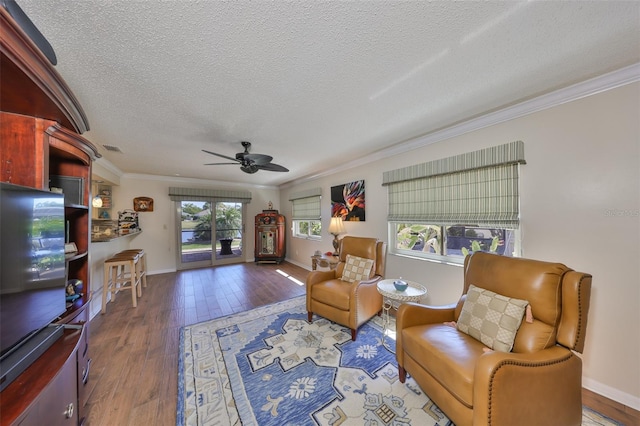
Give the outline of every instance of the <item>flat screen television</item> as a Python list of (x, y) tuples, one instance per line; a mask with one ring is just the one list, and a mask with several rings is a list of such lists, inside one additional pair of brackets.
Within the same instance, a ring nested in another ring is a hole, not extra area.
[(11, 368), (6, 361), (13, 354), (65, 312), (65, 289), (66, 279), (65, 256), (65, 225), (64, 198), (61, 194), (0, 182), (0, 360), (2, 368), (2, 382), (6, 371)]

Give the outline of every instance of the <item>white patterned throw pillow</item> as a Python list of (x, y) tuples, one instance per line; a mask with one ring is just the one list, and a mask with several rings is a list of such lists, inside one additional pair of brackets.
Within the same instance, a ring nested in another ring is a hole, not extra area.
[(485, 289), (470, 285), (461, 313), (457, 322), (457, 329), (480, 341), (489, 347), (497, 351), (508, 352), (512, 350), (516, 334), (520, 326), (527, 307), (528, 301), (506, 297)]
[(346, 260), (341, 280), (351, 282), (366, 280), (370, 278), (370, 274), (374, 263), (373, 259), (368, 259), (350, 255), (346, 255)]

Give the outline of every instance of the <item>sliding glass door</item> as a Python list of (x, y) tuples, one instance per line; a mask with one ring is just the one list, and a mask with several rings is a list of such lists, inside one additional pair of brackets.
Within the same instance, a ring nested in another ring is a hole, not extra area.
[(177, 201), (178, 234), (178, 269), (197, 268), (244, 261), (243, 246), (245, 208), (243, 202), (207, 201)]

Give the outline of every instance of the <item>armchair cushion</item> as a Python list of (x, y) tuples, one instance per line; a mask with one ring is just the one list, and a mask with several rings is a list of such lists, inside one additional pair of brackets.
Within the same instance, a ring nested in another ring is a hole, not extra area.
[(457, 324), (457, 329), (480, 341), (492, 349), (503, 352), (508, 352), (512, 350), (516, 335), (522, 321), (528, 301), (507, 297), (485, 289), (470, 285)]
[(346, 260), (341, 279), (344, 281), (351, 282), (367, 280), (371, 277), (372, 268), (374, 264), (374, 260), (351, 255), (347, 254)]

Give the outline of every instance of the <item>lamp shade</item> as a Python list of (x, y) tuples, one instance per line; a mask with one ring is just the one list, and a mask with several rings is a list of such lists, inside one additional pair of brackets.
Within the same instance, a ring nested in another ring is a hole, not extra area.
[(331, 234), (336, 235), (346, 233), (345, 227), (344, 227), (342, 218), (340, 217), (332, 217), (331, 220), (328, 231)]

